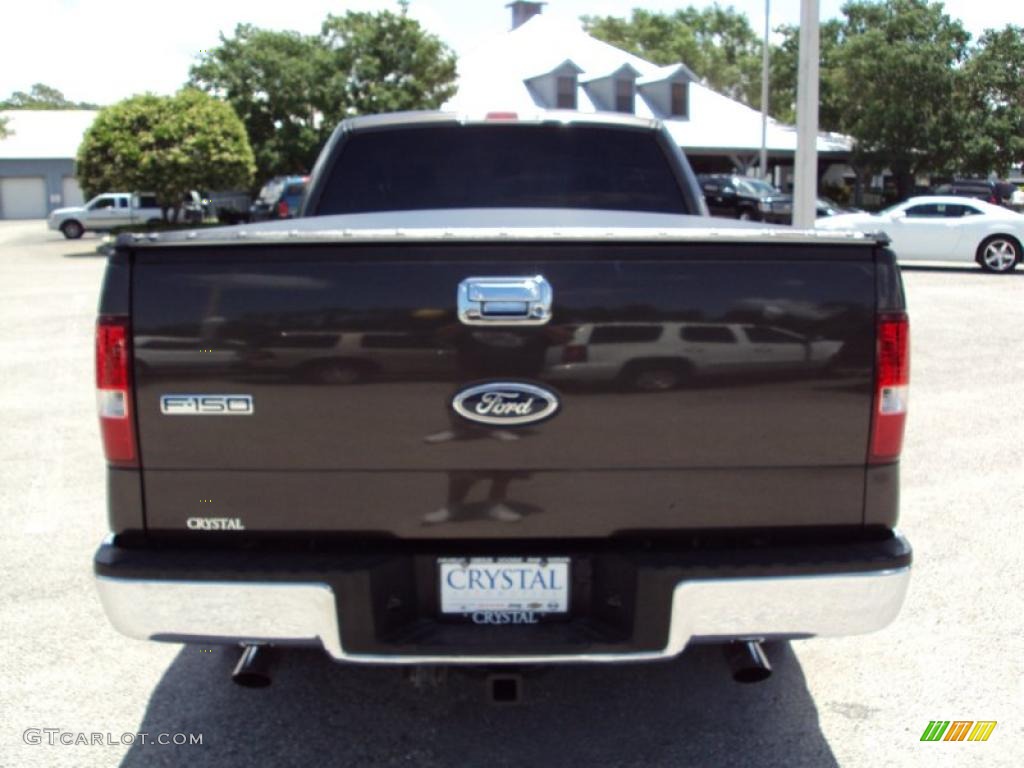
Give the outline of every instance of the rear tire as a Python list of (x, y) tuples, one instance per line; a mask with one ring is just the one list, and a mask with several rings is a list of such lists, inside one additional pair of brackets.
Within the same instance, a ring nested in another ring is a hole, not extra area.
[(680, 387), (688, 379), (689, 371), (685, 364), (668, 361), (652, 361), (646, 362), (640, 362), (629, 366), (623, 373), (621, 377), (621, 382), (625, 389), (632, 391), (650, 393), (671, 391)]
[(976, 253), (976, 259), (983, 269), (990, 272), (1003, 274), (1012, 272), (1021, 259), (1021, 243), (1014, 238), (1003, 234), (987, 238), (980, 244)]
[(750, 210), (744, 209), (739, 212), (737, 219), (743, 221), (753, 221), (754, 219)]
[(677, 372), (671, 369), (660, 369), (656, 368), (638, 372), (633, 378), (633, 385), (636, 390), (644, 392), (662, 392), (674, 389), (680, 384), (680, 377)]
[(72, 240), (81, 238), (85, 231), (83, 226), (78, 221), (72, 220), (68, 220), (61, 225), (60, 230), (66, 239)]

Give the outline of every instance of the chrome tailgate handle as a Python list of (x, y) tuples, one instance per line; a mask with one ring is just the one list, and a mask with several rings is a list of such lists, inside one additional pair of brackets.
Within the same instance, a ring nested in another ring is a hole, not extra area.
[(466, 325), (544, 325), (551, 319), (552, 287), (542, 275), (527, 277), (473, 277), (463, 280), (458, 287), (457, 303), (459, 320)]

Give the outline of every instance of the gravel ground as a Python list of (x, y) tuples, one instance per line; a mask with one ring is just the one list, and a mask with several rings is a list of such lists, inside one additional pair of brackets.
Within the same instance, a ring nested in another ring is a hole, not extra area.
[[(271, 689), (241, 690), (227, 680), (235, 659), (226, 652), (129, 640), (109, 628), (93, 589), (90, 560), (105, 527), (103, 468), (95, 420), (91, 365), (92, 323), (103, 266), (93, 237), (68, 243), (38, 222), (0, 222), (0, 505), (9, 524), (0, 546), (0, 622), (9, 645), (0, 658), (0, 766), (303, 765), (439, 765), (738, 766), (1017, 765), (1024, 759), (1024, 695), (1021, 630), (1024, 397), (1024, 269), (1010, 277), (990, 276), (972, 268), (913, 269), (905, 273), (912, 316), (914, 357), (911, 418), (903, 468), (903, 528), (915, 547), (916, 563), (908, 602), (896, 623), (882, 633), (860, 638), (812, 640), (769, 647), (776, 672), (768, 682), (753, 686), (734, 685), (717, 650), (695, 647), (673, 662), (638, 666), (557, 668), (527, 679), (522, 706), (484, 706), (481, 679), (459, 672), (441, 686), (412, 687), (397, 670), (339, 667), (317, 652), (296, 652), (283, 659)], [(23, 742), (29, 728), (91, 733), (202, 734), (202, 745), (50, 745)], [(998, 720), (998, 726), (986, 743), (920, 743), (923, 728), (933, 719)]]

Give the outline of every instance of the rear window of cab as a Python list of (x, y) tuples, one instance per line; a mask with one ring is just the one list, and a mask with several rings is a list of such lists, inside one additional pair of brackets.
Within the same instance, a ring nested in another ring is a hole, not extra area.
[(601, 126), (529, 125), (476, 125), (456, 127), (422, 126), (356, 132), (347, 137), (328, 176), (318, 204), (318, 215), (407, 210), (508, 207), (604, 209), (684, 214), (689, 212), (672, 166), (653, 131)]

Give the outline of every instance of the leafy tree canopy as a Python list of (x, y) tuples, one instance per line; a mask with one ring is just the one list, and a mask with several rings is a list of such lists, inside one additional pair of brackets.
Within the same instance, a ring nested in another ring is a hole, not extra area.
[(324, 114), (331, 122), (354, 115), (417, 109), (436, 109), (456, 91), (456, 57), (437, 37), (423, 31), (419, 23), (406, 14), (406, 4), (399, 13), (386, 12), (376, 13), (347, 12), (344, 16), (329, 15), (322, 25), (321, 40), (328, 54), (325, 59), (329, 75), (324, 88)]
[(224, 99), (234, 107), (248, 131), (261, 181), (271, 176), (308, 172), (335, 125), (348, 116), (394, 110), (438, 108), (455, 90), (455, 55), (436, 37), (424, 31), (418, 22), (408, 17), (404, 2), (398, 13), (387, 11), (375, 13), (348, 12), (340, 16), (328, 15), (319, 35), (302, 35), (296, 32), (263, 30), (249, 25), (238, 25), (231, 37), (221, 36), (220, 46), (202, 55), (190, 71), (190, 83)]
[(77, 109), (99, 109), (98, 105), (86, 102), (75, 102), (68, 100), (60, 90), (42, 83), (37, 83), (31, 86), (29, 92), (14, 91), (8, 99), (0, 101), (0, 109), (8, 110), (21, 109), (46, 110)]
[(967, 58), (969, 34), (943, 11), (943, 5), (925, 0), (886, 0), (880, 3), (854, 0), (842, 7), (846, 21), (830, 75), (834, 80), (840, 101), (839, 128), (855, 139), (854, 163), (877, 171), (887, 168), (893, 170), (901, 198), (911, 191), (914, 173), (950, 170), (957, 152), (959, 118), (954, 100), (960, 68)]
[(254, 171), (253, 155), (242, 123), (229, 105), (195, 89), (185, 88), (176, 95), (167, 97), (148, 94), (132, 97), (102, 110), (86, 133), (78, 151), (76, 175), (88, 196), (114, 190), (154, 192), (165, 216), (176, 212), (185, 194), (191, 189), (210, 190), (249, 187)]
[(1005, 175), (1010, 166), (1024, 162), (1024, 27), (1009, 25), (1003, 29), (986, 31), (963, 69), (957, 103), (963, 136), (961, 170), (971, 173), (986, 174), (992, 171)]
[(317, 37), (302, 35), (296, 32), (263, 30), (248, 24), (240, 24), (230, 39), (222, 35), (220, 46), (204, 54), (189, 72), (192, 84), (227, 101), (239, 116), (248, 134), (261, 180), (267, 177), (308, 171), (329, 129), (318, 107), (323, 98), (319, 95), (325, 52)]

